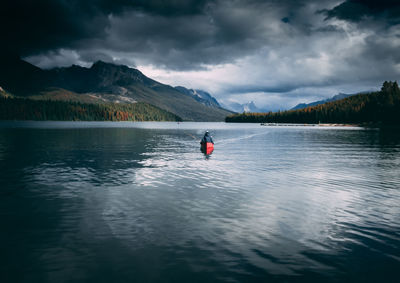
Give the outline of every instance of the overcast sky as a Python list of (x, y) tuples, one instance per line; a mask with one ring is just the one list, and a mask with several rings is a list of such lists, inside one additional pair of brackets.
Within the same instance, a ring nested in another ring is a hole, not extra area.
[(150, 77), (165, 83), (207, 90), (221, 102), (235, 101), (241, 103), (253, 100), (259, 107), (274, 108), (288, 108), (300, 102), (308, 102), (332, 96), (340, 92), (350, 93), (379, 88), (384, 80), (400, 80), (400, 0), (358, 0), (337, 1), (331, 0), (197, 0), (141, 0), (137, 1), (127, 0), (6, 0), (1, 3), (0, 18), (1, 54), (15, 52), (35, 65), (45, 68), (75, 64), (89, 66), (96, 60), (125, 64), (137, 68)]

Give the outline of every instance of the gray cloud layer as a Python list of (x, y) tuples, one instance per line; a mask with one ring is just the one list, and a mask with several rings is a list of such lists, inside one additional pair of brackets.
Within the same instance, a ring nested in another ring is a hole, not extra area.
[[(386, 79), (397, 79), (400, 73), (400, 2), (395, 0), (349, 0), (342, 2), (334, 0), (267, 1), (255, 0), (207, 0), (199, 1), (175, 0), (169, 1), (155, 0), (145, 1), (113, 0), (67, 1), (61, 0), (7, 1), (0, 10), (0, 30), (3, 43), (1, 53), (15, 52), (29, 58), (31, 62), (46, 67), (76, 63), (85, 65), (100, 59), (135, 66), (153, 65), (160, 69), (176, 71), (208, 70), (217, 77), (214, 85), (207, 90), (215, 91), (222, 98), (227, 98), (229, 94), (292, 94), (307, 96), (311, 88), (338, 86), (335, 89), (364, 89), (377, 84)], [(215, 66), (230, 66), (222, 69), (215, 70)]]

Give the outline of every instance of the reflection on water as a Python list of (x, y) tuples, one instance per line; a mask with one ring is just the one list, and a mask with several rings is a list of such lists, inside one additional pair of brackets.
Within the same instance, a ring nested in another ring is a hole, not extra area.
[[(188, 123), (51, 123), (18, 124), (6, 123), (0, 127), (0, 212), (3, 225), (0, 240), (2, 247), (0, 282), (87, 282), (135, 281), (190, 282), (223, 281), (244, 282), (277, 280), (292, 281), (380, 281), (395, 282), (398, 277), (400, 246), (400, 135), (391, 130), (367, 130), (359, 128), (279, 127), (261, 127), (257, 125), (239, 125)], [(215, 149), (210, 159), (199, 151), (199, 141), (205, 129), (211, 129), (215, 142)]]

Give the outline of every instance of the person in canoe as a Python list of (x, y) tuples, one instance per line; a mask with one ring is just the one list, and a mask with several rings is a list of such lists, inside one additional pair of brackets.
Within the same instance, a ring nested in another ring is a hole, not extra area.
[(203, 138), (202, 139), (200, 143), (203, 144), (207, 143), (211, 143), (214, 144), (214, 143), (210, 134), (209, 135), (209, 131), (206, 131)]
[(201, 145), (201, 151), (207, 155), (210, 155), (214, 149), (214, 143), (212, 138), (208, 131), (206, 131), (203, 138), (202, 139), (200, 143)]

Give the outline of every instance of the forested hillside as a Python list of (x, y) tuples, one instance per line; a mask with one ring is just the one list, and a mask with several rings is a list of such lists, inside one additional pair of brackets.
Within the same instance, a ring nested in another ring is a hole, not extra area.
[(171, 113), (146, 103), (118, 104), (95, 104), (74, 102), (62, 101), (40, 100), (35, 100), (23, 98), (0, 97), (0, 120), (42, 120), (79, 121), (181, 121), (181, 118)]
[(270, 113), (247, 113), (231, 115), (226, 118), (226, 122), (246, 122), (269, 123), (308, 123), (312, 124), (319, 123), (383, 123), (400, 125), (400, 90), (397, 82), (385, 81), (380, 91), (367, 94), (362, 94), (353, 96), (340, 100), (302, 109)]

